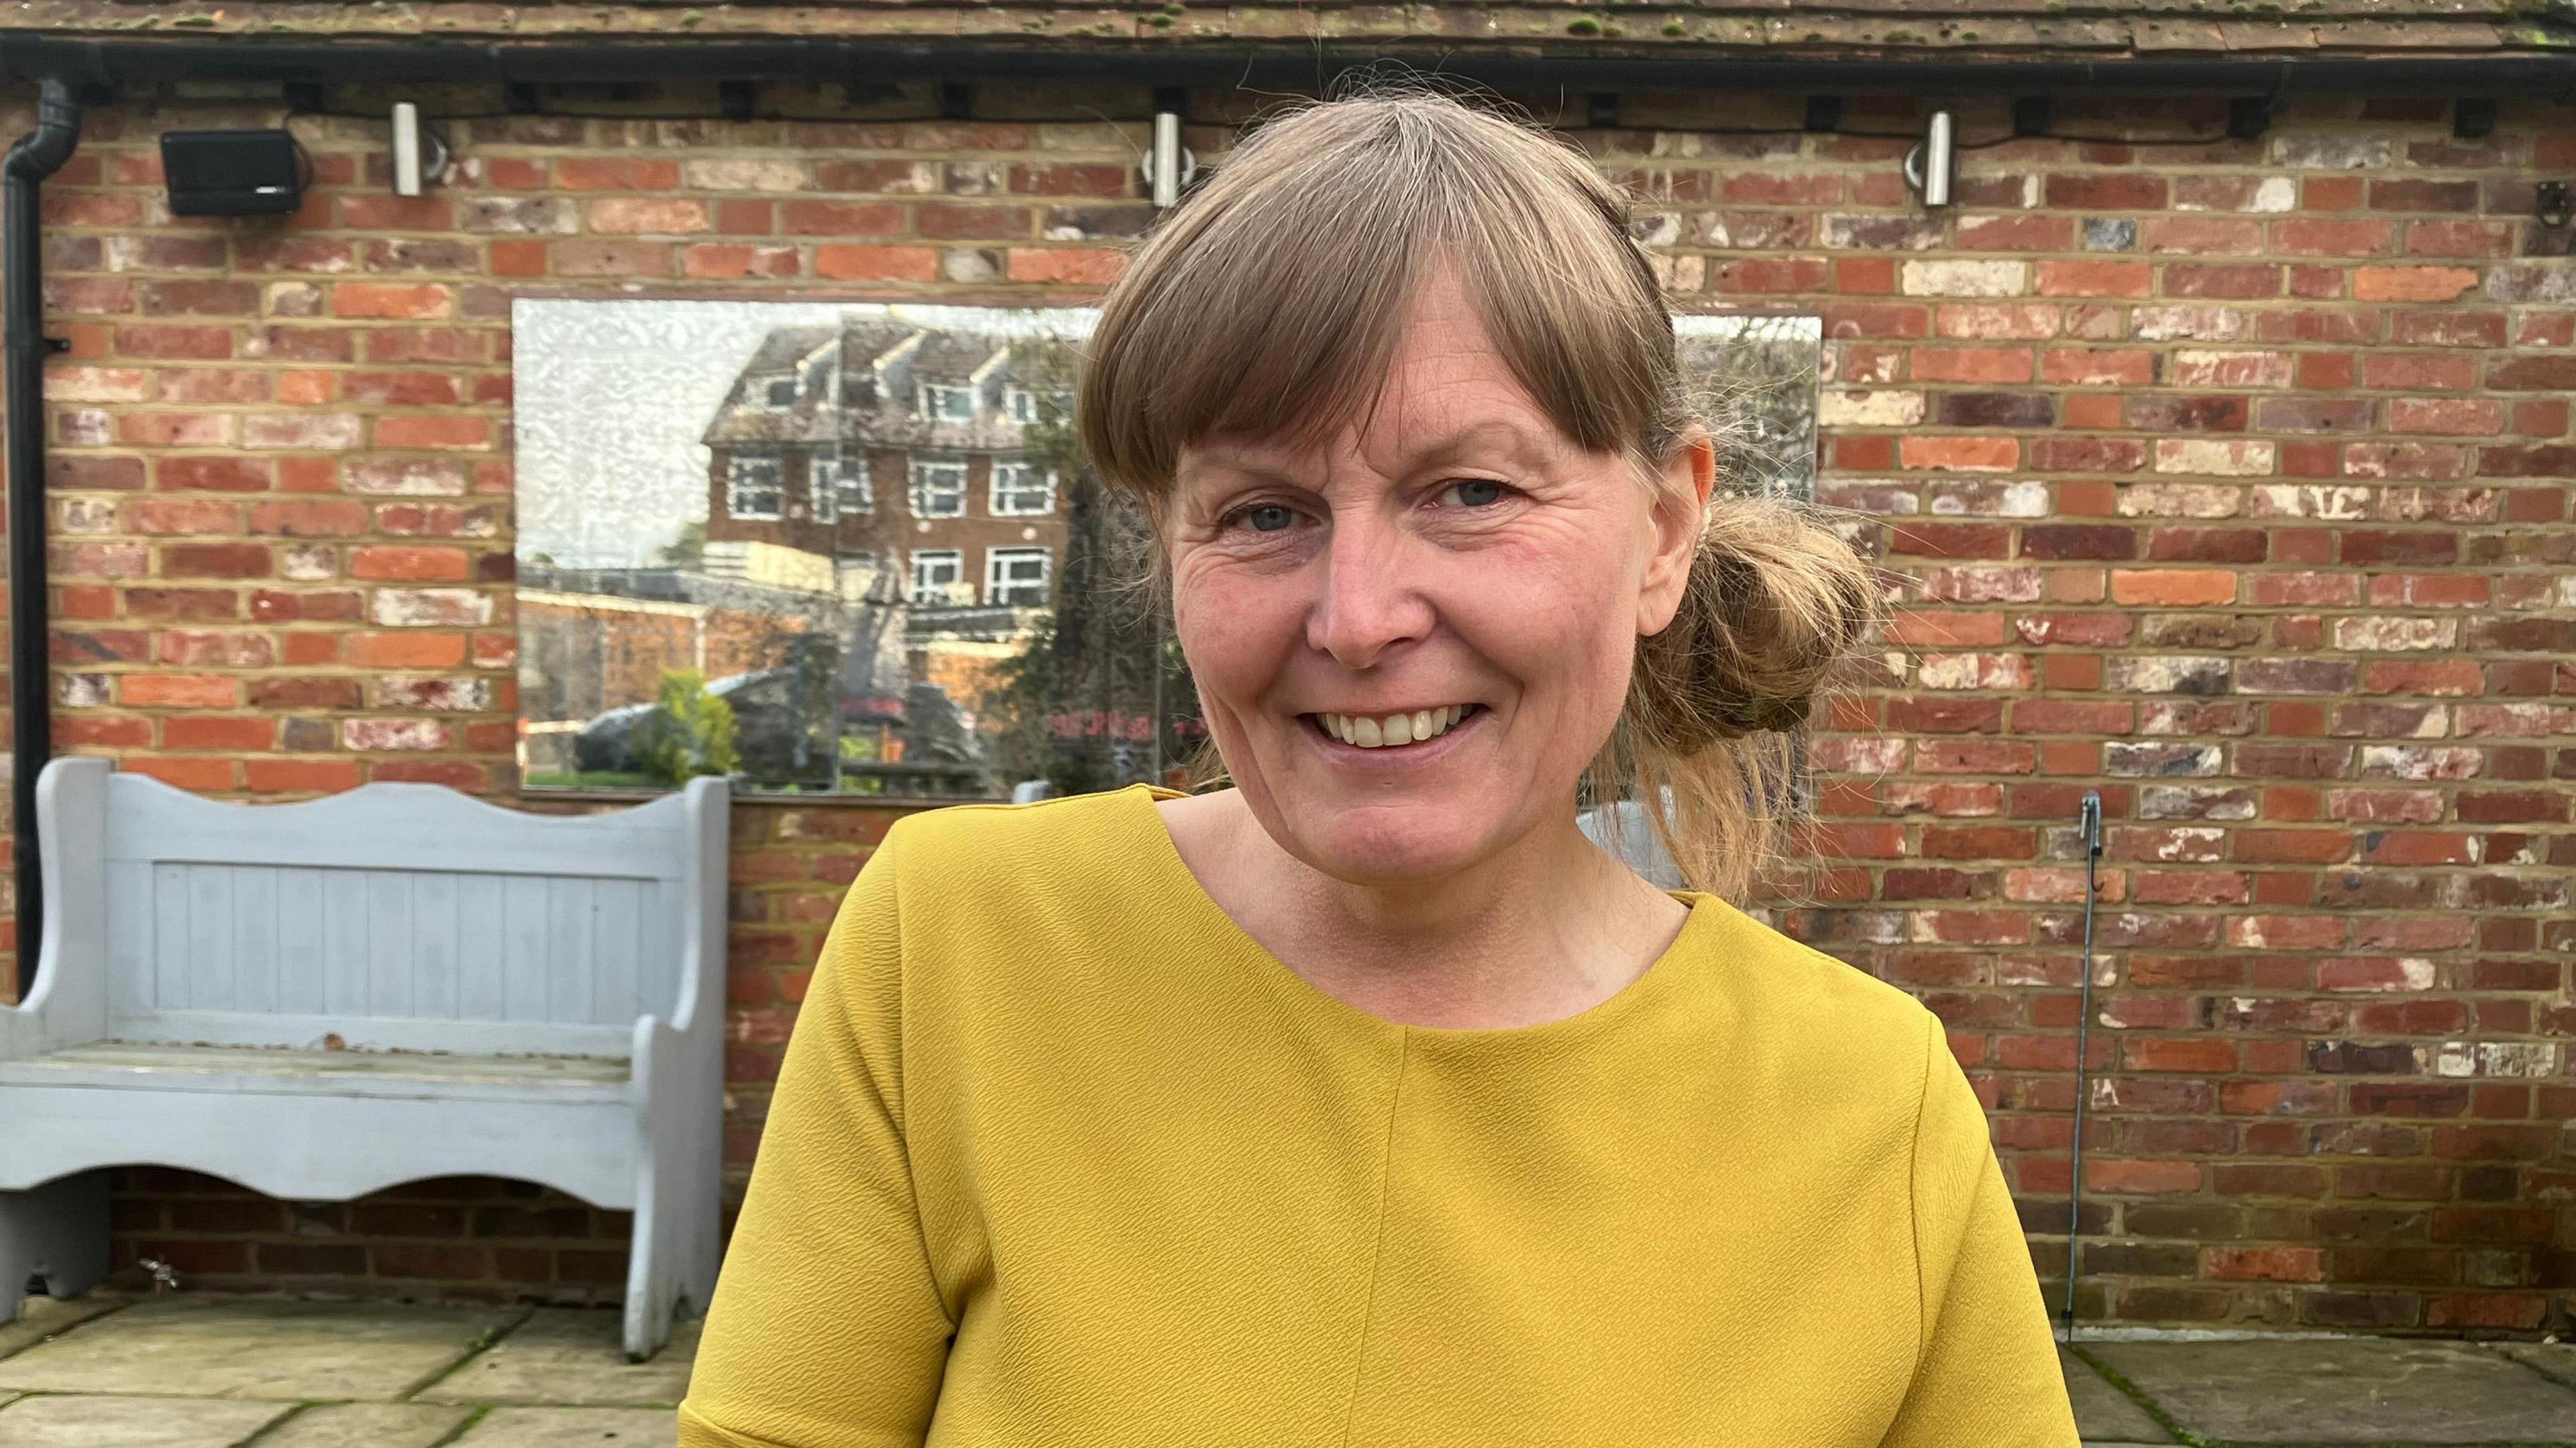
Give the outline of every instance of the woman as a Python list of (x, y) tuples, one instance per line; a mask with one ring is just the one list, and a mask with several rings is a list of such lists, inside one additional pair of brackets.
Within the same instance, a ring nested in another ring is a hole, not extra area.
[[(1783, 732), (1869, 620), (1872, 584), (1846, 546), (1776, 506), (1712, 499), (1713, 447), (1683, 404), (1670, 320), (1615, 193), (1578, 155), (1535, 131), (1430, 95), (1319, 103), (1264, 126), (1149, 239), (1105, 302), (1076, 407), (1087, 452), (1153, 516), (1180, 640), (1232, 787), (1188, 796), (1145, 787), (1036, 805), (946, 808), (898, 823), (847, 895), (796, 1028), (681, 1420), (683, 1448), (741, 1445), (1747, 1445), (2070, 1448), (2076, 1439), (2039, 1292), (1980, 1108), (1934, 1017), (1902, 992), (1777, 935), (1726, 904), (1781, 821)], [(1574, 816), (1587, 772), (1593, 796), (1668, 801), (1658, 833), (1698, 890), (1659, 891), (1585, 839)]]

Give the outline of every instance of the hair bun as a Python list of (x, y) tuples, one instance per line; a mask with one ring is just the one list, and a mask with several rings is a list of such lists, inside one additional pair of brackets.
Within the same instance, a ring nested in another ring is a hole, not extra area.
[(1728, 731), (1720, 737), (1735, 737), (1764, 732), (1788, 732), (1804, 724), (1810, 716), (1813, 700), (1812, 694), (1793, 697), (1746, 698), (1739, 706), (1721, 711), (1717, 721)]
[(1645, 743), (1679, 754), (1691, 754), (1718, 742), (1766, 732), (1789, 732), (1809, 720), (1815, 695), (1859, 643), (1875, 615), (1876, 595), (1867, 569), (1843, 540), (1784, 504), (1741, 498), (1715, 501), (1673, 624), (1641, 640), (1627, 717)]

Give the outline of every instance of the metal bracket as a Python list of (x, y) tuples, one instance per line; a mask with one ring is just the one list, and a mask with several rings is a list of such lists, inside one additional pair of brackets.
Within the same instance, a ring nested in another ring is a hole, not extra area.
[(2535, 218), (2544, 225), (2553, 228), (2568, 226), (2576, 217), (2576, 195), (2572, 195), (2568, 183), (2557, 181), (2540, 182), (2535, 189)]
[(2274, 104), (2272, 95), (2258, 96), (2240, 96), (2230, 100), (2226, 130), (2226, 136), (2236, 139), (2252, 139), (2261, 137), (2270, 127)]

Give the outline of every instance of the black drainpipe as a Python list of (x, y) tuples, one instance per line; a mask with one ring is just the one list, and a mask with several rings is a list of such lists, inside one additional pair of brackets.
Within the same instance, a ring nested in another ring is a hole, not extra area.
[(36, 786), (41, 769), (51, 756), (45, 465), (44, 361), (57, 347), (44, 333), (39, 204), (42, 183), (69, 159), (79, 141), (82, 114), (69, 81), (47, 76), (40, 86), (37, 127), (13, 145), (0, 165), (0, 267), (5, 267), (5, 317), (0, 317), (0, 346), (5, 346), (5, 382), (13, 828), (19, 999), (33, 990), (43, 927), (43, 882), (37, 829)]

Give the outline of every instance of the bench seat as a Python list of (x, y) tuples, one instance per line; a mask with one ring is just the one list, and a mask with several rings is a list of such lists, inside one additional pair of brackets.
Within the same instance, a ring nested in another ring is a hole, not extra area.
[(313, 1094), (454, 1099), (546, 1099), (567, 1102), (621, 1102), (631, 1094), (631, 1063), (623, 1058), (487, 1056), (424, 1052), (319, 1050), (108, 1041), (0, 1062), (0, 1085), (265, 1094)]

